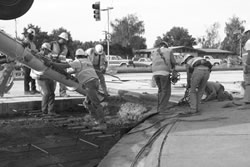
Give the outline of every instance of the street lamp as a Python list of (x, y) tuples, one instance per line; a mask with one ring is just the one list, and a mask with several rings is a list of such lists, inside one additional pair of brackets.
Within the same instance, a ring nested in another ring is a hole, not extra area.
[(109, 27), (110, 23), (109, 18), (109, 10), (112, 10), (113, 8), (114, 7), (109, 7), (105, 9), (101, 9), (101, 11), (107, 11), (107, 23), (108, 21), (107, 33), (105, 32), (106, 33), (107, 41), (107, 52), (108, 58), (110, 54), (109, 47), (110, 38)]

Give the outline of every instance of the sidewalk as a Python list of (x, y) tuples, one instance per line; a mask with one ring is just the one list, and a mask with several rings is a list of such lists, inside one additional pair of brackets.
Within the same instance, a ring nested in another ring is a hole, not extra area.
[(137, 166), (144, 167), (157, 167), (159, 166), (176, 167), (244, 167), (249, 166), (250, 162), (250, 111), (244, 110), (240, 111), (235, 107), (223, 108), (228, 102), (209, 102), (201, 105), (203, 109), (201, 115), (189, 117), (180, 117), (176, 116), (176, 113), (181, 112), (187, 109), (187, 107), (177, 107), (172, 110), (173, 114), (161, 113), (150, 118), (127, 134), (110, 150), (108, 155), (103, 159), (99, 166), (100, 167), (118, 167), (133, 167)]

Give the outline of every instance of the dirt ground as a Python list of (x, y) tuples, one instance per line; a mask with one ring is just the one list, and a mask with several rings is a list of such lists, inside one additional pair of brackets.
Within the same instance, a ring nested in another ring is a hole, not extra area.
[[(105, 118), (108, 125), (108, 129), (103, 131), (91, 130), (91, 118), (87, 112), (69, 113), (71, 112), (61, 112), (57, 117), (50, 117), (41, 115), (40, 111), (24, 111), (14, 116), (0, 118), (0, 167), (40, 167), (44, 166), (49, 167), (80, 167), (90, 167), (97, 166), (101, 159), (107, 154), (109, 150), (121, 137), (125, 133), (143, 119), (142, 115), (146, 115), (154, 106), (150, 103), (139, 104), (139, 102), (133, 103), (118, 97), (110, 97), (106, 102), (104, 109), (106, 117)], [(136, 102), (133, 98), (132, 101)], [(121, 105), (123, 109), (121, 111)], [(132, 114), (128, 112), (130, 110)]]

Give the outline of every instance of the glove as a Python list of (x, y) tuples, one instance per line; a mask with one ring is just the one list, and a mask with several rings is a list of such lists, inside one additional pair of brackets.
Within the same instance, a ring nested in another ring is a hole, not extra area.
[(25, 48), (30, 46), (31, 45), (27, 42), (23, 41), (22, 44), (23, 47)]
[(106, 73), (106, 68), (102, 66), (101, 68), (100, 66), (100, 72), (104, 74)]
[(176, 70), (173, 70), (172, 74), (171, 72), (171, 80), (172, 84), (176, 84), (180, 79), (180, 75), (179, 72), (176, 71)]

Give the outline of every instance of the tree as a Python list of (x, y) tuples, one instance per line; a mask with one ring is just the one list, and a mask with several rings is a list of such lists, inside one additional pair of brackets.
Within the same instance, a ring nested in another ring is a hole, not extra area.
[(143, 35), (145, 31), (143, 21), (139, 21), (138, 17), (134, 15), (128, 15), (128, 16), (121, 19), (117, 19), (113, 22), (111, 22), (111, 26), (113, 29), (113, 33), (111, 33), (112, 45), (117, 44), (121, 45), (121, 47), (126, 47), (132, 49), (132, 50), (137, 49), (145, 49), (146, 47), (146, 43), (145, 45), (146, 39), (142, 37), (142, 33)]
[(173, 27), (170, 31), (165, 34), (164, 33), (162, 38), (158, 37), (158, 38), (155, 43), (155, 47), (158, 47), (159, 44), (159, 40), (163, 40), (167, 42), (169, 45), (170, 46), (183, 46), (192, 47), (195, 41), (195, 37), (194, 39), (191, 35), (190, 36), (188, 30), (183, 28), (184, 27)]
[(35, 40), (34, 38), (34, 42), (36, 45), (37, 49), (40, 49), (41, 45), (45, 42), (49, 40), (49, 36), (47, 32), (42, 31), (41, 28), (32, 24), (29, 24), (26, 29), (25, 27), (22, 34), (25, 34), (23, 35), (27, 34), (27, 30), (30, 28), (34, 29), (36, 33)]
[(218, 29), (220, 28), (220, 24), (217, 22), (216, 22), (210, 26), (206, 31), (206, 35), (207, 36), (198, 38), (198, 43), (201, 43), (202, 44), (202, 48), (218, 48), (220, 45), (219, 33)]
[(239, 17), (233, 16), (234, 17), (230, 18), (228, 23), (226, 23), (225, 30), (226, 36), (223, 41), (221, 45), (221, 47), (222, 49), (231, 51), (236, 53), (240, 53), (240, 33), (241, 35), (244, 31), (244, 28), (243, 23), (244, 25), (245, 21), (240, 19)]

